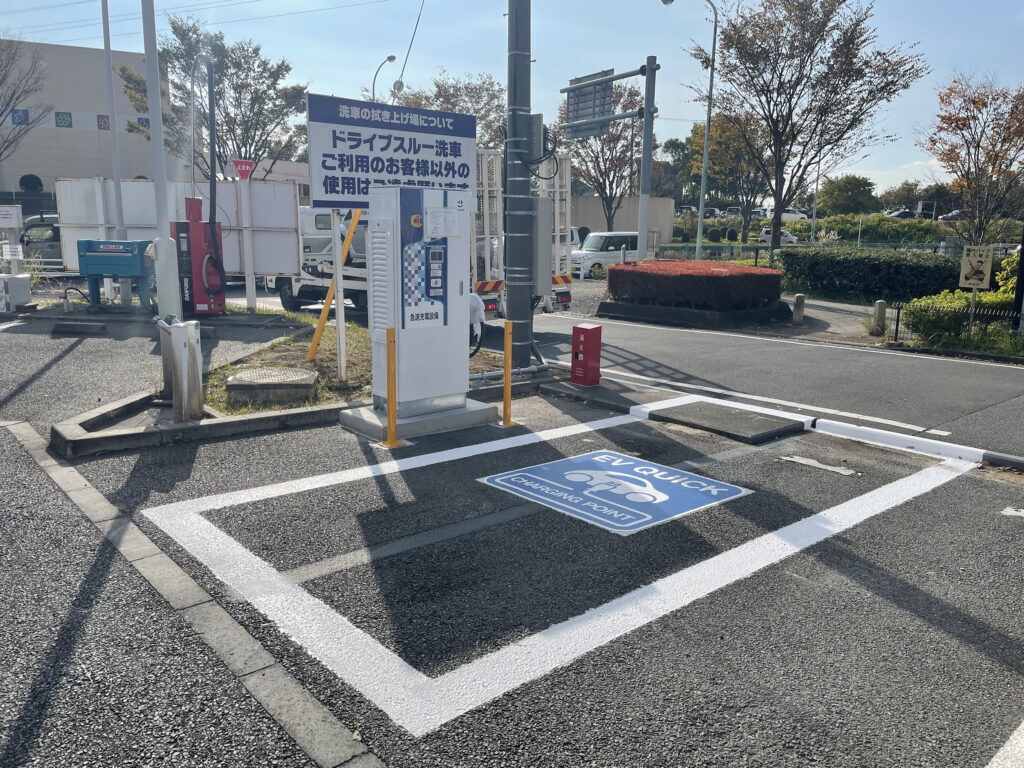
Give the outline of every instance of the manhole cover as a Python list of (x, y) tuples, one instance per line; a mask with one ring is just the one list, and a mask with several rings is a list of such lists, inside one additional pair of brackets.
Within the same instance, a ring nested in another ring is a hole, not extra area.
[(233, 383), (244, 384), (300, 384), (311, 383), (316, 377), (316, 372), (295, 368), (257, 368), (242, 370), (232, 375)]

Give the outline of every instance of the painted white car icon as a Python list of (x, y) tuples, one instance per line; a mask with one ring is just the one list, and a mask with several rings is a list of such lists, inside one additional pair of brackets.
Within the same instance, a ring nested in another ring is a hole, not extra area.
[(668, 495), (654, 488), (650, 482), (642, 478), (618, 472), (591, 470), (573, 470), (565, 474), (566, 479), (573, 482), (585, 482), (595, 490), (607, 491), (616, 494), (623, 495), (628, 501), (637, 502), (659, 503), (669, 499)]

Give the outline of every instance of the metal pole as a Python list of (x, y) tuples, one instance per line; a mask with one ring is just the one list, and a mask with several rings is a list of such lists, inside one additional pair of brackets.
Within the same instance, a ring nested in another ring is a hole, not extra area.
[(818, 199), (820, 175), (820, 161), (817, 167), (813, 209), (812, 216), (812, 225), (810, 239), (810, 244), (814, 246), (815, 240), (816, 222), (818, 207)]
[(121, 176), (117, 129), (117, 122), (109, 25), (108, 0), (101, 0), (107, 90), (109, 109), (111, 154), (112, 158), (112, 176), (114, 191), (115, 213), (115, 240), (126, 240), (126, 234), (121, 185)]
[(141, 0), (151, 142), (154, 166), (153, 170), (157, 232), (154, 239), (155, 271), (160, 311), (163, 316), (172, 315), (177, 318), (182, 319), (182, 305), (175, 247), (170, 235), (170, 225), (168, 209), (166, 159), (163, 134), (158, 54), (153, 0)]
[(716, 57), (718, 14), (716, 6), (709, 0), (704, 0), (713, 9), (714, 21), (709, 87), (707, 117), (705, 129), (700, 197), (698, 217), (699, 215), (695, 257), (698, 261), (702, 258), (705, 202), (707, 185), (707, 174), (709, 149), (710, 124), (712, 119), (714, 74)]
[(371, 89), (371, 101), (376, 102), (375, 93), (375, 82), (380, 71), (384, 64), (395, 61), (396, 57), (393, 55), (388, 55), (384, 61), (382, 61), (375, 72), (372, 82)]
[(529, 169), (525, 161), (530, 159), (530, 110), (531, 0), (508, 0), (508, 49), (507, 134), (505, 144), (505, 212), (506, 219), (505, 268), (506, 315), (512, 325), (512, 367), (525, 367), (529, 365), (532, 336), (532, 298), (533, 294), (532, 265), (532, 199)]
[(1012, 329), (1016, 331), (1021, 332), (1024, 336), (1024, 326), (1021, 322), (1021, 318), (1022, 306), (1024, 306), (1024, 229), (1022, 229), (1021, 242), (1021, 246), (1018, 256), (1018, 260), (1013, 306), (1014, 317), (1011, 320)]
[(651, 189), (651, 176), (655, 88), (656, 71), (659, 67), (655, 56), (647, 56), (646, 61), (645, 72), (645, 91), (642, 148), (640, 175), (640, 196), (638, 208), (638, 260), (646, 260), (649, 226), (649, 209)]
[[(339, 383), (347, 383), (346, 334), (343, 282), (343, 248), (340, 233), (342, 221), (340, 209), (331, 209), (331, 232), (335, 294), (336, 348), (337, 377)], [(354, 229), (358, 221), (357, 216), (350, 226)]]

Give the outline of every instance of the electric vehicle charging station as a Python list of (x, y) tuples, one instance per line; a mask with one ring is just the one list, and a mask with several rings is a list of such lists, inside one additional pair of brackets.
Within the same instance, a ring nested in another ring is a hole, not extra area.
[[(432, 433), (496, 421), (497, 408), (466, 399), (469, 383), (468, 331), (470, 320), (470, 291), (471, 213), (475, 206), (471, 192), (391, 186), (370, 188), (367, 260), (369, 289), (369, 328), (371, 337), (373, 407), (342, 412), (341, 423), (374, 436), (381, 435), (389, 407), (395, 406), (400, 437)], [(388, 328), (395, 332), (396, 403), (388, 403)]]
[(397, 414), (401, 418), (465, 406), (469, 369), (466, 339), (470, 310), (471, 195), (437, 190), (384, 187), (370, 189), (369, 246), (370, 329), (372, 345), (372, 383), (375, 408), (383, 409), (387, 398), (386, 329), (395, 327), (397, 375)]

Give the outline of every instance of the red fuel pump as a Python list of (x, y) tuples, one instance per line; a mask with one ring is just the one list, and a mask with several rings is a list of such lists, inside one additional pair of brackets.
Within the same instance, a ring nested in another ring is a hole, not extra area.
[(221, 229), (219, 221), (215, 224), (216, 242), (210, 237), (211, 228), (208, 222), (202, 221), (202, 198), (186, 198), (186, 217), (188, 221), (171, 223), (171, 233), (176, 245), (183, 311), (187, 315), (204, 315), (222, 313), (225, 308), (225, 294), (226, 282), (221, 259), (222, 251)]

